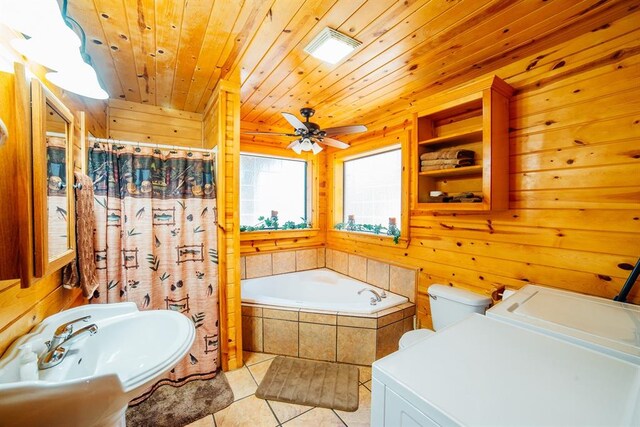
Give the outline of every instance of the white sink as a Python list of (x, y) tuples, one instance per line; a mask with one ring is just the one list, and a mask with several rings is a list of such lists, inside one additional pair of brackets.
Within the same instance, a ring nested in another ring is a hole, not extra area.
[[(177, 364), (187, 353), (194, 341), (195, 329), (192, 321), (182, 314), (167, 310), (139, 311), (134, 303), (87, 305), (62, 312), (47, 318), (30, 333), (20, 338), (9, 348), (0, 362), (0, 425), (5, 426), (112, 426), (120, 423), (128, 403)], [(91, 316), (90, 320), (73, 325), (76, 330), (91, 324), (98, 325), (98, 331), (93, 335), (86, 334), (69, 345), (69, 352), (61, 363), (49, 369), (39, 370), (39, 381), (20, 381), (19, 347), (27, 343), (39, 354), (46, 350), (45, 342), (51, 339), (55, 330), (59, 325), (87, 315)]]

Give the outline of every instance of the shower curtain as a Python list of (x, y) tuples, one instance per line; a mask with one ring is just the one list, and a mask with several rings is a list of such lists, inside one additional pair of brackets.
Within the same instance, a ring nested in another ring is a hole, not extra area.
[(196, 329), (195, 341), (189, 353), (172, 371), (141, 398), (147, 397), (156, 387), (167, 382), (177, 386), (190, 380), (212, 378), (218, 368), (218, 280), (216, 191), (213, 154), (126, 146), (111, 144), (95, 144), (90, 150), (89, 172), (94, 184), (96, 226), (94, 242), (94, 253), (100, 285), (91, 299), (91, 303), (135, 302), (140, 310), (153, 309), (166, 309), (178, 311), (191, 319)]

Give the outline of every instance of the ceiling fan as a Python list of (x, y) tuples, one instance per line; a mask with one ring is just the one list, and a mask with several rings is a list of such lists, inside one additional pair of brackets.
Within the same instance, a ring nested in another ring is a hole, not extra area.
[(300, 114), (307, 120), (303, 122), (294, 115), (286, 112), (281, 113), (286, 120), (294, 127), (294, 133), (262, 132), (243, 132), (247, 134), (298, 137), (286, 147), (291, 149), (298, 154), (304, 151), (311, 151), (316, 154), (323, 150), (321, 144), (342, 149), (348, 148), (349, 144), (343, 142), (333, 138), (333, 136), (365, 132), (368, 128), (363, 125), (351, 125), (334, 127), (323, 129), (317, 124), (309, 121), (309, 118), (314, 115), (315, 110), (311, 108), (300, 108)]

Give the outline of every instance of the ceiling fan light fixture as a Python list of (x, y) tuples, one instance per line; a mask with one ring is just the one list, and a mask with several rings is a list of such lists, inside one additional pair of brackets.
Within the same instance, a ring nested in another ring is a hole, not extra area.
[(300, 146), (301, 150), (306, 152), (308, 151), (312, 151), (312, 144), (309, 138), (303, 138), (300, 144)]
[(350, 37), (328, 27), (325, 27), (304, 49), (305, 52), (318, 59), (331, 64), (336, 64), (350, 53), (362, 43)]
[(294, 152), (299, 155), (302, 153), (302, 148), (300, 142), (297, 142), (296, 144), (291, 147)]
[(316, 142), (315, 141), (312, 145), (312, 149), (311, 149), (314, 155), (316, 155), (324, 149)]

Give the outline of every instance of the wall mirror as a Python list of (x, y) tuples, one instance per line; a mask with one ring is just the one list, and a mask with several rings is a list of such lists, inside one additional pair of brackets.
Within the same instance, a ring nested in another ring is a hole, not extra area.
[(33, 172), (34, 245), (34, 276), (43, 277), (63, 267), (75, 258), (75, 210), (73, 192), (73, 176), (72, 141), (74, 116), (67, 107), (37, 80), (33, 79), (31, 87), (32, 97), (32, 112)]

